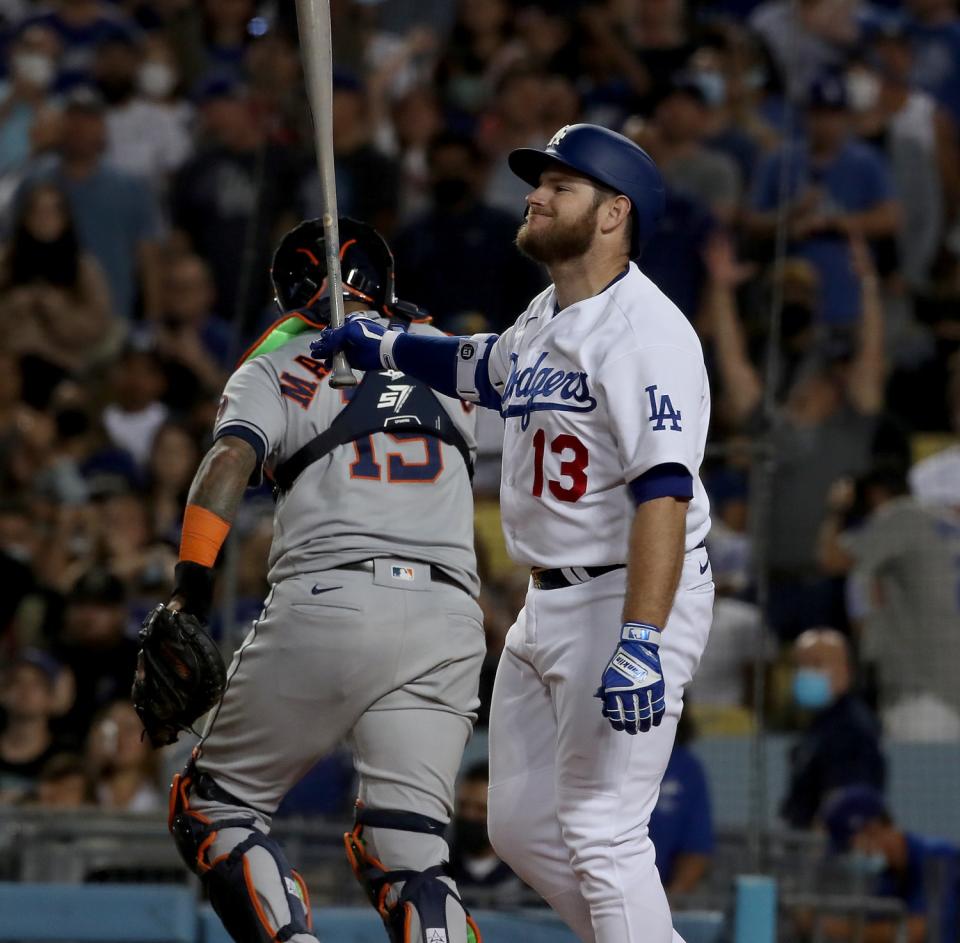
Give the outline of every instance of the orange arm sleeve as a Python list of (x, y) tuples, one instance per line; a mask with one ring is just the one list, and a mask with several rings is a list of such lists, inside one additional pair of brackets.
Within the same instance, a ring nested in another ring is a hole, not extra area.
[(191, 562), (212, 568), (231, 527), (230, 523), (210, 511), (195, 504), (187, 504), (184, 516), (179, 556), (180, 561)]

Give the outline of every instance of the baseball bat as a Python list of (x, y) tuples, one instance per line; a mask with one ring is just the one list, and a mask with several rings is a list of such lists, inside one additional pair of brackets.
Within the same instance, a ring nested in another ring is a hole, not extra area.
[[(337, 200), (334, 163), (332, 119), (332, 44), (329, 0), (296, 0), (297, 19), (308, 98), (313, 119), (315, 150), (323, 204), (323, 224), (330, 305), (330, 322), (332, 327), (340, 327), (345, 323), (340, 262)], [(356, 380), (344, 354), (340, 352), (334, 356), (330, 384), (335, 388), (356, 386)]]

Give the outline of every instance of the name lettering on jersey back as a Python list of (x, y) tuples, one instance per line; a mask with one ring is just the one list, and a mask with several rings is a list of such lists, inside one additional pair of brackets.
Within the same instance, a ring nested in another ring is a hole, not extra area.
[(510, 353), (511, 365), (502, 396), (502, 414), (505, 418), (521, 416), (521, 429), (527, 429), (532, 411), (551, 410), (578, 412), (591, 412), (597, 407), (597, 400), (591, 393), (586, 373), (555, 368), (546, 362), (549, 353), (543, 352), (531, 366), (519, 370), (517, 353)]
[[(285, 370), (280, 376), (280, 391), (283, 396), (293, 400), (304, 409), (308, 408), (317, 391), (319, 384)], [(294, 362), (315, 377), (317, 381), (323, 380), (330, 372), (320, 361), (304, 355), (299, 355), (294, 358)]]

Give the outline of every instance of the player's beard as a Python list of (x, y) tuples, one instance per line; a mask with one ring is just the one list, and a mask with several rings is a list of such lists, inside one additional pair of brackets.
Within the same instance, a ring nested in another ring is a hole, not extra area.
[(565, 262), (583, 256), (591, 247), (595, 238), (598, 206), (594, 205), (589, 207), (576, 219), (564, 226), (554, 216), (552, 224), (543, 231), (536, 232), (531, 230), (526, 219), (520, 227), (515, 241), (518, 248), (530, 258), (547, 266)]

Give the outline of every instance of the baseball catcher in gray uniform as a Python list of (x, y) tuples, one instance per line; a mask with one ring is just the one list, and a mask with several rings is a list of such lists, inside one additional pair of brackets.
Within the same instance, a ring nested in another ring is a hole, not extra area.
[[(471, 477), (475, 448), (473, 410), (396, 371), (365, 374), (353, 389), (334, 390), (309, 350), (329, 311), (321, 220), (304, 221), (283, 238), (274, 257), (271, 278), (284, 315), (254, 346), (224, 388), (211, 448), (201, 463), (189, 493), (174, 594), (146, 623), (134, 699), (154, 743), (168, 742), (195, 717), (172, 693), (188, 691), (210, 658), (190, 654), (210, 605), (213, 565), (247, 483), (266, 474), (276, 489), (274, 536), (269, 561), (270, 590), (261, 613), (226, 672), (225, 689), (186, 770), (173, 781), (169, 826), (184, 859), (206, 884), (212, 905), (237, 943), (315, 942), (305, 885), (270, 834), (271, 817), (288, 789), (343, 738), (351, 738), (360, 785), (355, 826), (345, 837), (348, 859), (395, 943), (466, 943), (480, 937), (445, 869), (447, 850), (443, 834), (451, 813), (455, 777), (474, 719), (484, 645), (473, 542)], [(394, 296), (392, 255), (379, 233), (364, 224), (342, 218), (339, 227), (346, 310), (365, 310), (395, 330), (440, 335)], [(196, 708), (212, 687), (202, 685)]]

